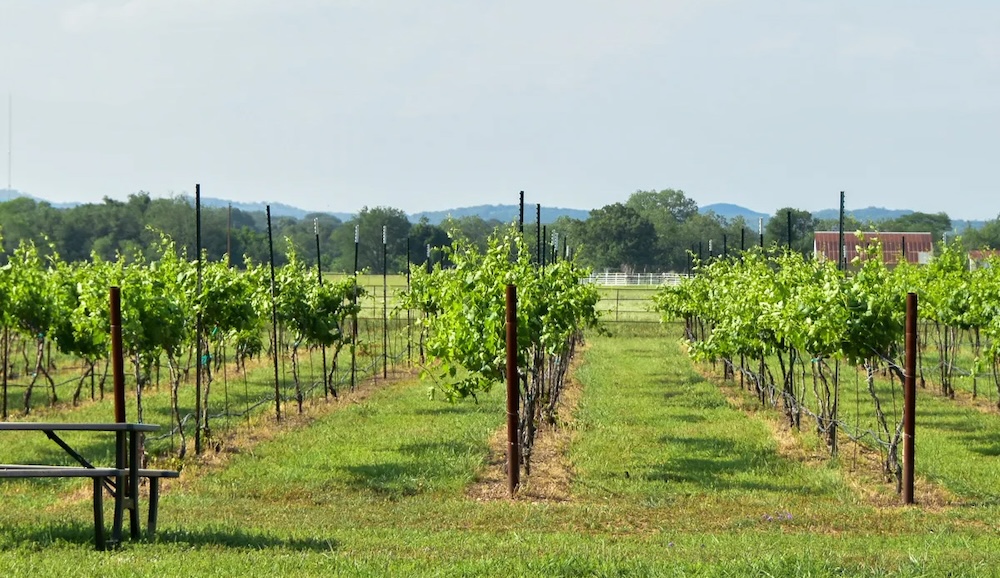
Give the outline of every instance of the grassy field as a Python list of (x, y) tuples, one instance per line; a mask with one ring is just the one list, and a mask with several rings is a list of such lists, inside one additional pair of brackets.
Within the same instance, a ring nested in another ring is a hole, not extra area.
[[(654, 285), (630, 285), (618, 287), (599, 287), (601, 299), (597, 308), (604, 321), (614, 323), (644, 322), (655, 323), (660, 322), (660, 315), (652, 310), (651, 298), (658, 288)], [(406, 289), (406, 277), (402, 275), (388, 275), (385, 279), (380, 275), (359, 275), (359, 284), (369, 293), (363, 301), (362, 315), (366, 317), (381, 317), (385, 303), (390, 313), (397, 302), (397, 295)], [(327, 274), (326, 278), (333, 280), (341, 278), (340, 274)]]
[(651, 299), (657, 290), (657, 286), (649, 285), (636, 285), (632, 286), (612, 287), (599, 287), (601, 299), (598, 305), (598, 309), (605, 321), (611, 323), (628, 323), (641, 322), (654, 324), (660, 322), (660, 314), (654, 311)]
[[(936, 498), (915, 507), (896, 506), (892, 490), (862, 465), (816, 458), (812, 447), (814, 434), (782, 431), (777, 414), (759, 409), (740, 389), (708, 382), (679, 349), (676, 336), (650, 324), (631, 329), (623, 324), (613, 337), (592, 336), (576, 375), (582, 389), (578, 408), (564, 428), (572, 437), (565, 457), (574, 472), (564, 500), (490, 500), (469, 493), (487, 466), (489, 442), (504, 421), (500, 387), (474, 402), (452, 405), (426, 396), (426, 384), (411, 379), (383, 382), (328, 403), (316, 398), (306, 416), (277, 427), (265, 416), (218, 454), (185, 469), (180, 481), (166, 484), (161, 503), (160, 534), (155, 542), (127, 543), (116, 552), (93, 552), (88, 493), (82, 481), (4, 482), (0, 502), (0, 574), (7, 576), (86, 575), (143, 576), (498, 575), (553, 576), (962, 576), (1000, 575), (997, 487), (990, 473), (962, 476), (962, 465), (991, 464), (996, 455), (959, 453), (968, 436), (1000, 440), (1000, 420), (963, 405), (932, 406), (918, 437), (922, 488), (917, 495)], [(0, 461), (13, 461), (54, 448), (41, 436), (6, 441)]]

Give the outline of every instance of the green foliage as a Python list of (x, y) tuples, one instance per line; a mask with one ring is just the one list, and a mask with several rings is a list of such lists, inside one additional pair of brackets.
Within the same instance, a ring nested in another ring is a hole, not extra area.
[(584, 242), (584, 253), (595, 267), (629, 271), (641, 270), (655, 264), (656, 260), (655, 244), (656, 232), (652, 222), (636, 210), (619, 202), (592, 211), (588, 220)]
[(952, 230), (952, 223), (948, 215), (942, 212), (934, 214), (919, 212), (914, 212), (878, 223), (880, 229), (884, 231), (901, 232), (930, 232), (935, 242), (942, 241), (944, 235)]
[(492, 236), (486, 252), (481, 252), (468, 240), (457, 238), (447, 256), (453, 265), (449, 268), (436, 267), (430, 274), (420, 270), (414, 271), (410, 292), (403, 298), (403, 306), (419, 309), (428, 315), (418, 322), (428, 331), (425, 346), (428, 354), (440, 362), (432, 372), (447, 399), (461, 399), (486, 390), (503, 379), (505, 368), (505, 293), (507, 284), (513, 284), (517, 289), (518, 367), (528, 367), (533, 350), (555, 355), (564, 352), (572, 335), (584, 327), (596, 325), (596, 308), (599, 296), (595, 287), (582, 284), (580, 280), (585, 274), (571, 261), (559, 261), (542, 269), (536, 268), (524, 239), (512, 228), (503, 233)]
[[(354, 272), (354, 245), (355, 227), (358, 231), (358, 271), (366, 270), (373, 273), (382, 273), (387, 268), (387, 273), (396, 273), (406, 269), (406, 242), (412, 226), (402, 210), (389, 207), (378, 207), (370, 208), (366, 206), (355, 217), (334, 230), (331, 240), (338, 249), (338, 254), (332, 268), (341, 271)], [(383, 226), (385, 230), (385, 246), (383, 249)]]
[[(287, 256), (288, 263), (276, 272), (276, 305), (279, 321), (294, 332), (296, 343), (305, 341), (319, 345), (331, 345), (349, 340), (350, 336), (346, 329), (346, 321), (359, 312), (360, 308), (355, 298), (364, 296), (364, 290), (357, 285), (355, 276), (347, 277), (334, 282), (317, 283), (313, 272), (298, 257), (294, 250), (290, 250)], [(245, 327), (236, 329), (243, 332)]]
[(533, 264), (531, 252), (518, 231), (513, 227), (492, 236), (484, 253), (464, 238), (455, 239), (448, 256), (449, 268), (436, 267), (429, 273), (419, 270), (415, 273), (410, 291), (403, 296), (402, 306), (420, 309), (426, 315), (418, 321), (424, 333), (424, 349), (434, 362), (425, 368), (424, 375), (432, 377), (436, 387), (450, 400), (475, 397), (504, 379), (506, 367), (506, 287), (512, 284), (516, 290), (517, 338), (517, 362), (520, 384), (519, 431), (522, 462), (530, 473), (530, 457), (535, 432), (541, 421), (553, 419), (569, 359), (582, 328), (597, 325), (597, 304), (600, 298), (597, 287), (581, 283), (587, 273), (570, 260), (558, 261), (543, 267)]
[(976, 229), (969, 228), (961, 232), (966, 247), (970, 249), (981, 249), (985, 248), (994, 249), (1000, 249), (1000, 214), (998, 217), (988, 221), (980, 228)]
[(55, 295), (50, 289), (50, 278), (33, 241), (22, 241), (3, 268), (5, 280), (6, 313), (13, 325), (29, 337), (43, 339), (48, 333), (58, 313)]
[[(782, 349), (795, 349), (807, 353), (813, 358), (844, 358), (856, 363), (868, 358), (895, 359), (902, 338), (905, 290), (910, 269), (903, 267), (891, 272), (878, 256), (879, 247), (875, 244), (864, 250), (856, 265), (858, 270), (848, 277), (838, 270), (833, 262), (805, 259), (800, 253), (785, 251), (769, 257), (758, 251), (748, 252), (739, 259), (717, 260), (698, 268), (698, 274), (676, 287), (664, 287), (654, 297), (654, 305), (666, 321), (697, 318), (712, 328), (707, 337), (691, 344), (693, 352), (702, 359), (720, 359), (743, 355), (755, 357)], [(952, 286), (951, 299), (954, 306), (956, 288)]]
[(817, 221), (810, 212), (789, 207), (779, 209), (769, 220), (765, 229), (765, 242), (769, 245), (774, 244), (785, 249), (789, 244), (789, 214), (791, 217), (791, 248), (804, 255), (811, 255), (813, 248), (813, 236), (816, 229)]
[[(243, 268), (230, 267), (225, 258), (213, 261), (205, 255), (199, 284), (197, 263), (164, 232), (147, 231), (158, 236), (145, 250), (107, 260), (94, 252), (89, 262), (68, 263), (49, 245), (47, 258), (43, 258), (33, 241), (23, 240), (0, 268), (0, 323), (35, 345), (35, 365), (25, 395), (25, 412), (30, 410), (31, 389), (39, 375), (52, 386), (51, 402), (55, 403), (55, 384), (41, 360), (47, 343), (52, 339), (60, 352), (83, 359), (87, 363), (84, 375), (93, 374), (95, 363), (108, 358), (110, 345), (109, 286), (121, 288), (123, 347), (140, 388), (151, 381), (152, 371), (165, 359), (170, 372), (175, 400), (181, 377), (186, 371), (184, 355), (195, 348), (197, 315), (201, 315), (203, 329), (202, 342), (210, 348), (233, 344), (239, 360), (263, 352), (262, 338), (271, 318), (270, 280), (263, 267), (246, 258)], [(333, 346), (333, 358), (352, 339), (345, 327), (348, 319), (358, 311), (357, 298), (365, 295), (353, 276), (320, 284), (315, 272), (300, 259), (291, 243), (286, 265), (278, 268), (277, 305), (280, 323), (292, 333), (295, 344)]]
[(63, 313), (55, 319), (52, 329), (52, 335), (60, 351), (92, 362), (108, 357), (110, 348), (109, 340), (110, 322), (107, 280), (112, 267), (106, 262), (95, 260), (92, 265), (76, 264), (57, 261), (52, 272), (53, 284), (59, 310)]

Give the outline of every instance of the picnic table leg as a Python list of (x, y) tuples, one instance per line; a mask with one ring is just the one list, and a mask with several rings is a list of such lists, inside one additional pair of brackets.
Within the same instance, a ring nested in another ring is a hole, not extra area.
[(93, 490), (94, 494), (93, 501), (95, 524), (95, 545), (97, 550), (102, 551), (106, 549), (106, 545), (104, 529), (103, 502), (103, 478), (95, 477), (93, 480)]
[[(112, 539), (116, 544), (120, 544), (122, 540), (123, 523), (124, 513), (126, 488), (125, 483), (125, 476), (120, 474), (115, 477), (115, 483), (116, 487), (114, 496), (115, 500), (113, 528), (112, 531)], [(116, 468), (120, 471), (126, 467), (127, 453), (126, 433), (123, 431), (116, 431)]]
[(129, 454), (129, 469), (128, 494), (130, 509), (130, 530), (132, 539), (140, 539), (139, 481), (138, 471), (141, 458), (139, 450), (139, 443), (140, 433), (134, 431), (129, 434), (130, 445)]
[(156, 530), (158, 509), (159, 491), (159, 478), (155, 477), (149, 477), (150, 488), (148, 510), (147, 534), (150, 540), (154, 538)]

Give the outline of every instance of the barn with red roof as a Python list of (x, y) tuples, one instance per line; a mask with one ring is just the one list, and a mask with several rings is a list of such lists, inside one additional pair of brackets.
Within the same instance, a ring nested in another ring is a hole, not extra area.
[[(881, 253), (883, 262), (890, 266), (894, 266), (902, 261), (905, 247), (905, 259), (912, 264), (928, 264), (933, 256), (933, 240), (930, 232), (863, 232), (861, 240), (855, 233), (844, 232), (844, 241), (847, 263), (851, 263), (858, 254), (858, 247), (867, 247), (877, 242), (881, 242)], [(817, 259), (837, 261), (840, 257), (839, 231), (816, 231), (814, 239), (814, 254)]]

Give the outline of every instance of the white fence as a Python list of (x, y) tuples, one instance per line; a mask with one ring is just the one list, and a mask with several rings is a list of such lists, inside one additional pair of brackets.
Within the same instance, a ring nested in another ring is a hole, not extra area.
[(630, 274), (615, 272), (605, 272), (601, 273), (592, 273), (584, 282), (604, 286), (649, 285), (675, 285), (679, 284), (681, 280), (688, 276), (684, 274), (670, 272), (668, 273), (636, 273)]

